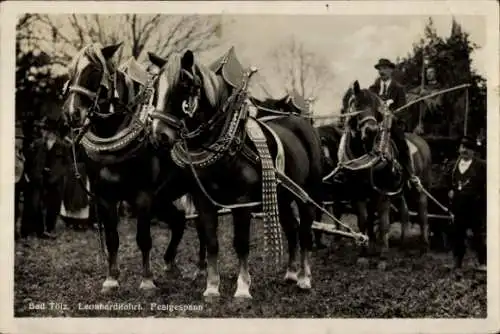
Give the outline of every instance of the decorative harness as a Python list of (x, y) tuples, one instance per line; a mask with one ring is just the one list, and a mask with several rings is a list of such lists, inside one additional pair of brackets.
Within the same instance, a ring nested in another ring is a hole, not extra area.
[[(214, 114), (210, 120), (189, 133), (184, 122), (178, 120), (171, 115), (167, 115), (156, 112), (151, 116), (166, 122), (179, 130), (181, 140), (175, 143), (171, 152), (172, 159), (179, 167), (190, 169), (200, 189), (214, 206), (229, 209), (259, 206), (261, 202), (256, 202), (228, 205), (222, 204), (213, 199), (203, 185), (198, 175), (197, 171), (214, 165), (220, 162), (226, 162), (240, 152), (241, 154), (254, 164), (260, 164), (262, 169), (262, 201), (264, 229), (265, 253), (272, 253), (276, 265), (282, 262), (284, 256), (278, 205), (277, 192), (277, 182), (275, 164), (269, 150), (266, 137), (263, 132), (261, 125), (270, 130), (276, 140), (279, 151), (276, 162), (276, 168), (284, 173), (284, 155), (280, 140), (267, 126), (249, 116), (248, 84), (251, 77), (258, 70), (252, 67), (244, 76), (240, 85), (232, 93), (219, 110)], [(220, 123), (226, 117), (220, 136), (214, 143), (197, 150), (188, 150), (187, 140), (195, 138), (201, 134), (215, 129)], [(257, 151), (257, 156), (253, 150), (245, 145), (246, 135), (254, 144)]]
[[(71, 92), (81, 94), (88, 97), (93, 101), (84, 120), (84, 124), (77, 134), (75, 129), (71, 129), (72, 162), (74, 166), (75, 176), (89, 197), (96, 199), (106, 207), (107, 204), (90, 191), (82, 179), (78, 166), (76, 151), (76, 146), (81, 142), (89, 158), (102, 164), (112, 164), (122, 162), (135, 156), (144, 147), (149, 134), (149, 122), (146, 116), (151, 110), (152, 106), (154, 79), (152, 78), (144, 85), (139, 93), (133, 99), (129, 93), (129, 101), (126, 105), (118, 99), (109, 96), (104, 99), (99, 98), (103, 86), (111, 93), (110, 82), (114, 83), (114, 97), (118, 96), (116, 89), (116, 72), (112, 78), (106, 63), (96, 43), (86, 47), (83, 52), (92, 61), (100, 63), (103, 69), (103, 76), (98, 90), (94, 92), (84, 87), (77, 85), (69, 85), (69, 80), (64, 89), (64, 94)], [(132, 118), (131, 124), (111, 138), (101, 138), (93, 134), (90, 129), (94, 117), (106, 118), (118, 112), (114, 112), (107, 114), (100, 113), (99, 104), (107, 102), (120, 105), (120, 113), (129, 113)], [(102, 222), (97, 218), (101, 253), (105, 254)], [(129, 91), (133, 84), (127, 74), (123, 72)], [(144, 104), (145, 100), (149, 103)]]
[[(323, 178), (323, 182), (332, 177), (342, 169), (356, 172), (365, 170), (369, 170), (370, 179), (370, 183), (373, 189), (383, 195), (392, 196), (399, 194), (403, 189), (405, 183), (401, 180), (395, 190), (390, 191), (382, 189), (376, 185), (373, 174), (375, 167), (385, 165), (390, 159), (394, 164), (394, 168), (398, 168), (399, 164), (396, 160), (391, 158), (391, 154), (390, 150), (391, 146), (390, 130), (392, 126), (392, 120), (394, 116), (391, 112), (389, 108), (393, 101), (391, 100), (385, 101), (375, 95), (381, 103), (381, 107), (379, 110), (383, 116), (382, 122), (378, 125), (380, 131), (376, 138), (376, 142), (371, 151), (357, 158), (352, 158), (347, 149), (349, 140), (351, 135), (351, 129), (347, 118), (345, 124), (344, 130), (339, 147), (338, 157), (339, 162), (337, 166), (333, 171)], [(349, 104), (349, 117), (359, 115), (364, 110), (356, 110), (353, 101), (354, 97), (351, 97)], [(358, 121), (358, 128), (366, 122), (372, 120), (378, 123), (377, 119), (374, 116), (370, 115), (364, 117)]]

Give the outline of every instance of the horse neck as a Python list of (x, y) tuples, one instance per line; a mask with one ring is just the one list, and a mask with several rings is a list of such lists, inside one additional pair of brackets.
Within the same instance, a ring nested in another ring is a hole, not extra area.
[(117, 113), (119, 114), (112, 115), (106, 118), (96, 118), (92, 120), (91, 131), (97, 136), (103, 138), (109, 138), (115, 135), (126, 127), (130, 122), (132, 116), (129, 114)]
[[(197, 148), (211, 144), (218, 140), (226, 129), (225, 125), (232, 116), (232, 110), (226, 110), (224, 115), (214, 126), (214, 127), (205, 133), (188, 141), (188, 146), (192, 148)], [(221, 76), (217, 76), (220, 86), (221, 87), (217, 93), (218, 96), (216, 105), (212, 106), (205, 97), (203, 98), (203, 102), (200, 108), (207, 116), (200, 120), (199, 124), (203, 124), (209, 121), (216, 113), (221, 112), (224, 107), (227, 100), (232, 92), (232, 88), (226, 84)]]

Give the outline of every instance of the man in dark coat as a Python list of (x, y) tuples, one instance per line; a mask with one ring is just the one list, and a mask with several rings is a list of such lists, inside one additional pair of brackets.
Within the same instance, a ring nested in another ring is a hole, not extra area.
[(30, 191), (27, 197), (30, 209), (24, 217), (21, 226), (21, 237), (25, 237), (34, 232), (41, 238), (55, 238), (54, 231), (57, 218), (60, 210), (63, 192), (64, 181), (64, 177), (69, 164), (69, 153), (68, 146), (63, 140), (58, 137), (57, 133), (59, 129), (59, 121), (46, 118), (42, 125), (42, 137), (35, 140), (30, 150), (30, 157), (28, 167), (28, 176), (30, 180)]
[[(392, 100), (393, 102), (389, 108), (392, 112), (406, 104), (406, 94), (403, 86), (394, 79), (392, 74), (396, 66), (390, 60), (382, 58), (374, 67), (379, 71), (379, 77), (369, 89), (380, 97), (383, 101)], [(404, 177), (418, 187), (419, 183), (419, 179), (414, 174), (413, 166), (411, 162), (409, 148), (406, 142), (404, 131), (405, 126), (396, 118), (392, 121), (391, 133), (391, 137), (394, 141), (399, 151), (399, 157), (398, 162), (403, 166)], [(381, 114), (379, 121), (383, 120)]]
[(451, 203), (451, 209), (455, 217), (452, 229), (452, 235), (454, 262), (455, 269), (461, 268), (466, 249), (467, 229), (471, 228), (473, 235), (471, 246), (476, 253), (479, 264), (477, 269), (481, 271), (486, 271), (486, 218), (486, 162), (477, 157), (477, 145), (475, 140), (469, 137), (463, 137), (459, 150), (459, 156), (455, 164), (455, 166), (448, 179), (449, 193), (448, 193)]

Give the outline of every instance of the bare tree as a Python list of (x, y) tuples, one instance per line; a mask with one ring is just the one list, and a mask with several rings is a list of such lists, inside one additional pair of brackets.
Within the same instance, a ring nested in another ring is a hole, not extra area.
[(318, 95), (329, 83), (333, 78), (333, 74), (326, 61), (319, 55), (307, 49), (303, 43), (298, 41), (294, 37), (290, 37), (287, 41), (277, 46), (271, 53), (271, 57), (274, 61), (277, 74), (281, 77), (286, 88), (290, 91), (294, 89), (306, 99), (315, 99)]
[(31, 47), (35, 46), (49, 55), (54, 64), (66, 65), (76, 52), (89, 43), (98, 42), (104, 45), (120, 42), (124, 43), (117, 56), (120, 61), (132, 56), (138, 59), (145, 58), (145, 51), (151, 51), (163, 56), (167, 56), (174, 52), (187, 48), (197, 52), (207, 50), (218, 45), (218, 32), (220, 28), (220, 19), (216, 16), (198, 16), (164, 15), (160, 14), (150, 15), (131, 14), (119, 15), (105, 15), (93, 14), (79, 15), (74, 14), (70, 15), (39, 15), (29, 18), (22, 17), (18, 22), (18, 26), (22, 25), (24, 30), (31, 32), (29, 39)]

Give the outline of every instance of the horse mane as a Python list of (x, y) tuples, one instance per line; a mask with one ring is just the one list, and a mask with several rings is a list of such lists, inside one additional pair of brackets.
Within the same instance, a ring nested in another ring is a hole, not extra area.
[(68, 67), (68, 73), (70, 77), (74, 77), (76, 74), (77, 66), (83, 56), (88, 57), (92, 63), (100, 65), (104, 71), (104, 75), (110, 77), (110, 73), (112, 73), (116, 70), (114, 64), (110, 61), (105, 59), (102, 53), (102, 45), (99, 43), (93, 43), (86, 46), (77, 52), (71, 61)]
[[(211, 106), (215, 108), (218, 107), (221, 102), (221, 97), (218, 93), (220, 90), (222, 82), (218, 76), (212, 71), (209, 68), (195, 60), (195, 70), (202, 80), (205, 94)], [(168, 101), (168, 95), (172, 93), (171, 88), (176, 86), (179, 82), (182, 68), (181, 65), (181, 60), (182, 56), (180, 53), (176, 53), (169, 57), (163, 69), (164, 73), (166, 77), (168, 86), (166, 94), (166, 98)]]

